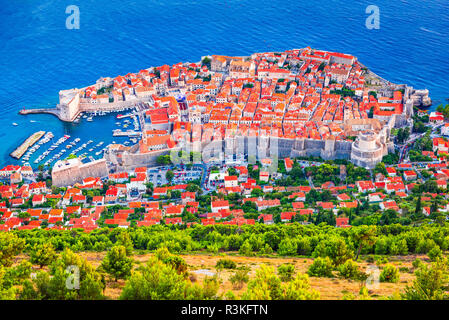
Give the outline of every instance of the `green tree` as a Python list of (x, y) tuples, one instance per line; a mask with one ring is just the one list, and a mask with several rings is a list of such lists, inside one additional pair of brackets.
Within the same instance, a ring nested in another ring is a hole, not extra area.
[(202, 61), (201, 62), (202, 66), (207, 66), (209, 70), (211, 67), (211, 59), (208, 57), (204, 57)]
[(146, 265), (141, 266), (134, 272), (126, 283), (121, 294), (120, 299), (125, 300), (181, 300), (185, 298), (186, 284), (183, 275), (178, 274), (176, 270), (171, 265), (167, 265), (157, 258), (151, 258)]
[(316, 300), (320, 297), (318, 292), (310, 288), (309, 279), (307, 275), (302, 274), (298, 274), (294, 280), (287, 283), (282, 283), (278, 276), (274, 272), (274, 268), (262, 264), (256, 272), (255, 277), (249, 281), (246, 292), (242, 295), (242, 299), (249, 300)]
[(248, 256), (252, 256), (253, 254), (252, 246), (248, 240), (245, 240), (241, 246), (239, 250), (239, 252), (241, 255)]
[(237, 266), (235, 262), (231, 260), (226, 258), (227, 259), (219, 259), (216, 264), (216, 269), (235, 269)]
[(5, 276), (6, 272), (5, 268), (1, 265), (0, 266), (0, 300), (15, 300), (16, 291), (14, 287), (10, 286), (5, 286)]
[(278, 255), (284, 256), (295, 255), (297, 252), (297, 244), (295, 240), (293, 239), (288, 238), (283, 240), (279, 243)]
[(308, 275), (304, 274), (298, 273), (295, 278), (291, 281), (283, 285), (283, 289), (284, 293), (282, 298), (285, 300), (320, 300), (320, 294), (318, 291), (311, 289)]
[(235, 271), (235, 272), (229, 279), (232, 284), (234, 289), (239, 290), (243, 287), (244, 283), (247, 283), (249, 280), (248, 272), (249, 272), (248, 268), (244, 268), (240, 269)]
[(35, 288), (32, 281), (28, 280), (25, 280), (23, 284), (19, 294), (18, 299), (23, 300), (40, 300), (41, 298), (39, 294)]
[(127, 232), (122, 232), (118, 235), (116, 245), (120, 246), (124, 246), (126, 250), (126, 254), (127, 256), (131, 256), (133, 252), (134, 248), (134, 246), (129, 233)]
[(277, 267), (278, 274), (281, 280), (281, 281), (286, 282), (291, 281), (294, 275), (295, 269), (294, 265), (286, 263), (284, 263)]
[(353, 254), (343, 239), (339, 237), (330, 237), (329, 239), (320, 242), (315, 249), (314, 254), (315, 257), (329, 257), (336, 266), (337, 266), (343, 263), (347, 260), (353, 257)]
[(95, 300), (104, 299), (103, 294), (104, 284), (101, 280), (101, 274), (94, 269), (92, 265), (67, 248), (60, 255), (57, 260), (50, 265), (50, 272), (39, 271), (33, 281), (36, 287), (36, 295), (42, 299), (59, 300)]
[(133, 265), (133, 260), (127, 256), (126, 252), (126, 248), (123, 246), (113, 246), (108, 252), (106, 256), (103, 260), (101, 265), (102, 269), (112, 276), (115, 280), (127, 278), (131, 274), (131, 270)]
[(386, 176), (388, 175), (386, 174), (388, 174), (384, 163), (382, 162), (381, 162), (377, 164), (376, 165), (374, 169), (374, 173), (380, 173)]
[(20, 238), (14, 234), (7, 232), (0, 232), (0, 265), (7, 267), (12, 265), (14, 257), (23, 251), (25, 244), (25, 240)]
[(310, 266), (307, 272), (309, 276), (320, 277), (333, 277), (333, 276), (332, 272), (334, 267), (330, 258), (328, 257), (323, 258), (319, 257), (314, 260), (314, 262)]
[(421, 263), (419, 267), (415, 272), (416, 277), (412, 285), (413, 286), (406, 286), (404, 293), (401, 295), (403, 299), (410, 300), (441, 300), (449, 298), (446, 291), (448, 281), (447, 264), (443, 261), (440, 260), (428, 266)]
[(248, 282), (247, 291), (243, 294), (242, 298), (248, 300), (282, 300), (282, 292), (281, 281), (274, 271), (274, 268), (263, 264), (257, 270), (254, 278)]
[(44, 266), (50, 265), (52, 263), (56, 260), (57, 256), (56, 252), (52, 244), (47, 242), (39, 245), (35, 245), (30, 252), (30, 261), (35, 264), (38, 264), (41, 268)]
[(376, 229), (374, 226), (368, 226), (364, 225), (357, 228), (351, 229), (351, 236), (354, 241), (354, 242), (358, 243), (358, 249), (356, 255), (355, 260), (356, 262), (358, 258), (362, 248), (365, 245), (371, 245), (375, 243)]
[(166, 176), (165, 176), (167, 180), (167, 181), (171, 182), (173, 180), (174, 176), (174, 175), (173, 171), (169, 170), (166, 172)]
[(379, 222), (382, 225), (388, 225), (393, 224), (398, 222), (398, 216), (396, 211), (391, 209), (388, 209), (383, 212)]
[(438, 245), (435, 245), (432, 249), (427, 252), (429, 253), (427, 253), (431, 261), (435, 261), (441, 257), (442, 257), (442, 251)]
[(422, 213), (422, 211), (421, 194), (419, 194), (418, 197), (415, 209), (415, 214), (418, 215)]
[(339, 274), (344, 278), (357, 280), (360, 276), (360, 271), (358, 266), (356, 262), (350, 259), (338, 267)]
[(385, 265), (385, 266), (380, 274), (380, 279), (379, 277), (380, 282), (388, 282), (395, 283), (399, 281), (399, 272), (397, 267), (391, 264), (390, 264)]

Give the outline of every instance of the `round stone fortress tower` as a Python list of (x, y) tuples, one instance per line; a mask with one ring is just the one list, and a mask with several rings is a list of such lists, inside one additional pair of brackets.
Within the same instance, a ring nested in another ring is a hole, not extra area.
[(351, 161), (355, 164), (359, 166), (364, 167), (368, 169), (373, 169), (377, 163), (381, 162), (386, 150), (386, 145), (381, 142), (380, 136), (371, 130), (360, 132), (357, 138), (352, 144), (351, 157)]

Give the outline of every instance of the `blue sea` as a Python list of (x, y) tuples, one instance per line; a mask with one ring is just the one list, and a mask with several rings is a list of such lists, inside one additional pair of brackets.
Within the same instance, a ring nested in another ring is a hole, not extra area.
[[(416, 88), (428, 88), (435, 104), (446, 103), (449, 94), (449, 0), (379, 0), (375, 1), (311, 0), (280, 1), (276, 0), (228, 0), (220, 1), (198, 0), (136, 0), (132, 1), (112, 0), (29, 0), (13, 1), (1, 0), (0, 13), (0, 103), (3, 115), (0, 119), (0, 165), (17, 162), (8, 154), (32, 133), (38, 130), (52, 131), (56, 138), (68, 134), (85, 142), (90, 139), (109, 143), (114, 139), (110, 131), (115, 128), (114, 115), (95, 117), (93, 122), (82, 121), (78, 124), (64, 124), (51, 115), (37, 115), (21, 116), (16, 113), (24, 107), (53, 106), (58, 102), (58, 90), (91, 85), (101, 76), (118, 76), (152, 66), (177, 63), (181, 61), (199, 62), (201, 56), (210, 54), (247, 55), (255, 52), (278, 51), (309, 46), (316, 48), (353, 54), (376, 73), (392, 82), (409, 84)], [(365, 25), (368, 14), (364, 10), (373, 3), (380, 9), (380, 29), (368, 30)], [(80, 11), (80, 29), (66, 29), (66, 7), (70, 5), (77, 5)]]

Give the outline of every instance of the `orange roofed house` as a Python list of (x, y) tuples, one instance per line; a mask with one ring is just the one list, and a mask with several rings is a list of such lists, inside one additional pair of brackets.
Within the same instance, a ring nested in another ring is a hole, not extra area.
[(173, 140), (172, 136), (170, 135), (166, 135), (162, 136), (157, 136), (149, 137), (142, 139), (139, 143), (140, 152), (145, 153), (158, 150), (169, 149), (173, 148), (176, 144)]

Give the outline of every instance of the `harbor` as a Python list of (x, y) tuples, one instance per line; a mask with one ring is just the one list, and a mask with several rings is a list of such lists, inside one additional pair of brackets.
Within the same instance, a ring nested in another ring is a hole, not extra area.
[[(35, 168), (41, 166), (50, 167), (59, 160), (75, 157), (92, 161), (102, 158), (105, 151), (110, 144), (119, 143), (128, 146), (135, 144), (141, 137), (139, 115), (133, 110), (122, 109), (115, 112), (100, 111), (94, 112), (83, 112), (78, 114), (76, 120), (71, 123), (67, 123), (57, 122), (59, 129), (47, 124), (54, 123), (53, 118), (45, 115), (33, 115), (33, 118), (27, 121), (27, 126), (35, 126), (40, 128), (44, 128), (48, 131), (43, 131), (37, 136), (37, 132), (31, 136), (10, 155), (23, 165), (29, 165)], [(17, 126), (23, 126), (23, 122), (19, 122)]]
[(31, 147), (44, 136), (45, 132), (46, 131), (38, 131), (33, 134), (28, 138), (16, 149), (10, 154), (13, 158), (20, 159), (25, 153)]

